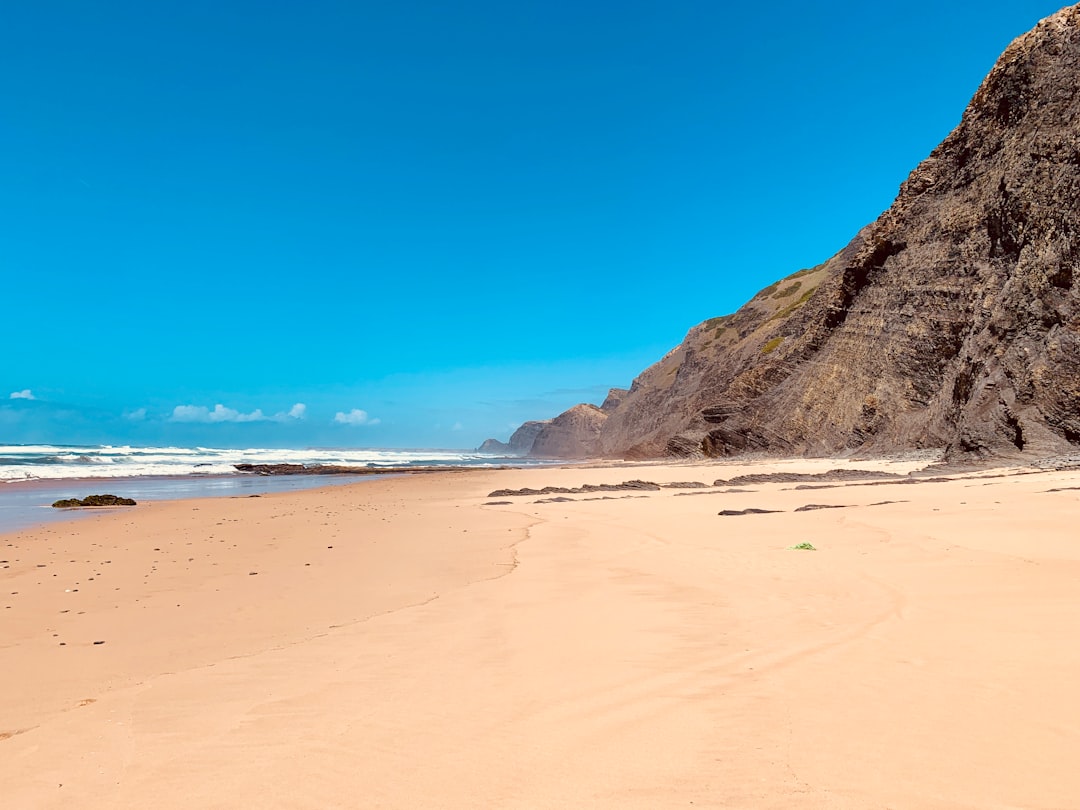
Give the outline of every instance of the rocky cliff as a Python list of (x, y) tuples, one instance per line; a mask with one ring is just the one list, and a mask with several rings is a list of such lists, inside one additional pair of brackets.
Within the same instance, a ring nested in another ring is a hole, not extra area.
[(893, 205), (824, 265), (795, 274), (763, 290), (736, 313), (692, 328), (683, 343), (641, 375), (611, 409), (578, 406), (545, 426), (539, 451), (564, 456), (726, 455), (754, 451), (799, 454), (871, 453), (920, 448), (946, 448), (953, 454), (1053, 453), (1080, 443), (1080, 294), (1075, 283), (1080, 255), (1080, 5), (1050, 16), (1009, 46), (977, 91), (957, 128), (905, 180)]
[(544, 420), (530, 421), (523, 423), (512, 435), (509, 440), (509, 445), (512, 451), (525, 455), (531, 453), (536, 438), (539, 434), (553, 420)]
[(589, 404), (579, 404), (561, 414), (546, 424), (536, 437), (530, 450), (529, 455), (540, 458), (559, 458), (568, 459), (592, 457), (598, 454), (600, 433), (608, 415), (599, 407)]
[(477, 453), (501, 456), (512, 455), (517, 455), (510, 445), (495, 439), (489, 438), (484, 441), (480, 446), (475, 449)]

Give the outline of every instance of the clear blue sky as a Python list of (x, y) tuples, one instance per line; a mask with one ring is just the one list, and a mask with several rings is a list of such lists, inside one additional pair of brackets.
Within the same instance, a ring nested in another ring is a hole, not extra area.
[(41, 2), (6, 5), (0, 16), (0, 285), (5, 338), (0, 363), (0, 442), (468, 447), (583, 400), (599, 402), (608, 386), (623, 386), (703, 319), (732, 311), (763, 285), (830, 256), (890, 204), (902, 179), (955, 125), (972, 94), (1007, 43), (1059, 8), (1058, 2), (757, 3), (608, 1), (312, 2)]

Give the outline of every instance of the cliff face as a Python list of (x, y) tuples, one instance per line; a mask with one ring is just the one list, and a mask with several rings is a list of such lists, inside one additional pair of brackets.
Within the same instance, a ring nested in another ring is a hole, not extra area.
[(1080, 5), (1050, 17), (1010, 45), (978, 90), (958, 126), (909, 176), (892, 206), (823, 266), (795, 274), (761, 292), (732, 316), (710, 320), (692, 329), (683, 343), (639, 377), (574, 455), (647, 457), (700, 454), (714, 456), (753, 451), (808, 454), (946, 447), (953, 453), (1056, 453), (1080, 442), (1080, 295), (1074, 282), (1080, 260)]
[(552, 420), (548, 419), (525, 422), (513, 433), (509, 440), (509, 446), (513, 452), (526, 455), (531, 453), (536, 438), (539, 434)]
[(568, 459), (592, 457), (598, 454), (599, 448), (598, 442), (601, 431), (608, 415), (601, 407), (580, 403), (547, 423), (536, 436), (529, 454), (539, 458), (557, 458)]

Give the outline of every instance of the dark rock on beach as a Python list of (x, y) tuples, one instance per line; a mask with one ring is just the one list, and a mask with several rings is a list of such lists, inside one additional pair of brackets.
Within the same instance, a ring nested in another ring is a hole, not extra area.
[(579, 487), (565, 487), (549, 486), (541, 489), (525, 488), (517, 490), (505, 489), (496, 490), (489, 493), (488, 497), (501, 497), (564, 494), (576, 494), (602, 492), (631, 491), (659, 491), (662, 487), (656, 483), (638, 480), (632, 480), (617, 484), (586, 484)]
[(255, 473), (261, 475), (280, 475), (311, 474), (315, 473), (315, 469), (307, 467), (301, 464), (259, 464), (243, 463), (234, 465), (235, 469), (240, 472), (251, 473)]
[(839, 469), (835, 469), (820, 473), (759, 473), (737, 476), (731, 479), (717, 479), (712, 486), (734, 486), (771, 483), (836, 482), (861, 481), (879, 479), (898, 479), (903, 477), (896, 473)]
[(268, 476), (273, 475), (373, 475), (427, 473), (434, 472), (460, 472), (471, 468), (461, 466), (423, 466), (381, 467), (326, 465), (310, 465), (281, 463), (275, 464), (260, 464), (242, 463), (233, 465), (238, 472)]
[(791, 489), (797, 490), (809, 490), (835, 488), (841, 486), (870, 486), (893, 485), (909, 485), (929, 483), (940, 483), (955, 480), (947, 477), (935, 476), (933, 477), (911, 478), (901, 478), (894, 480), (858, 481), (846, 484), (829, 483), (821, 484), (799, 484)]
[(72, 498), (59, 500), (51, 505), (56, 508), (95, 507), (124, 506), (132, 506), (137, 505), (136, 501), (130, 498), (126, 498), (108, 494), (103, 494), (99, 495), (91, 495), (81, 499)]

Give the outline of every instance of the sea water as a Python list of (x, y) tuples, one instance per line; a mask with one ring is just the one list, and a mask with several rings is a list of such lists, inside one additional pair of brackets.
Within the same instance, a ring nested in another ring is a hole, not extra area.
[(209, 475), (236, 474), (236, 464), (290, 464), (350, 466), (373, 468), (429, 466), (491, 466), (511, 462), (515, 464), (529, 463), (521, 459), (509, 459), (459, 450), (333, 449), (231, 449), (167, 447), (29, 445), (0, 445), (0, 482), (50, 479)]
[(335, 449), (233, 449), (161, 447), (31, 445), (0, 445), (0, 533), (85, 514), (89, 511), (50, 509), (51, 503), (60, 499), (107, 493), (140, 501), (222, 496), (244, 496), (273, 492), (289, 491), (369, 480), (372, 475), (301, 475), (273, 476), (238, 473), (234, 464), (291, 464), (348, 466), (383, 469), (436, 466), (470, 466), (483, 467), (542, 463), (527, 459), (499, 457), (458, 450)]

